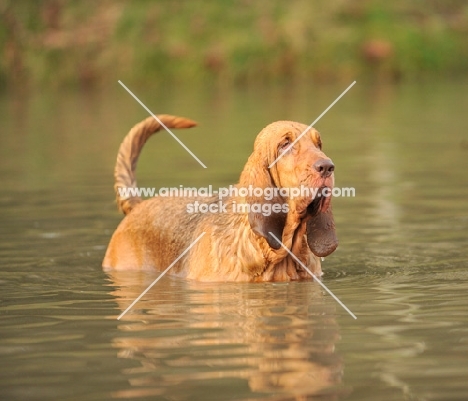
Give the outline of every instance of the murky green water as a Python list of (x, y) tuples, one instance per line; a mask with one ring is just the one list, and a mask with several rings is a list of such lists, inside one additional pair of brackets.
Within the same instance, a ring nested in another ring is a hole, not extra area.
[[(100, 267), (105, 247), (120, 218), (113, 202), (112, 171), (118, 145), (130, 126), (148, 115), (117, 83), (114, 93), (4, 94), (0, 96), (0, 356), (0, 392), (2, 400), (104, 400), (109, 399), (212, 400), (439, 400), (467, 400), (468, 396), (468, 276), (466, 248), (468, 244), (468, 84), (442, 83), (408, 86), (366, 86), (358, 84), (318, 123), (327, 153), (337, 165), (336, 185), (356, 188), (356, 198), (336, 199), (334, 207), (341, 247), (324, 262), (324, 283), (359, 317), (355, 321), (315, 283), (263, 284), (199, 284), (165, 276), (120, 322), (115, 319), (157, 276), (147, 273), (104, 274)], [(346, 86), (276, 88), (223, 92), (203, 89), (169, 88), (157, 92), (132, 88), (153, 111), (184, 115), (200, 121), (200, 128), (177, 134), (209, 168), (203, 170), (169, 135), (160, 134), (148, 143), (137, 171), (141, 186), (220, 186), (235, 182), (260, 128), (275, 120), (288, 119), (311, 123)]]

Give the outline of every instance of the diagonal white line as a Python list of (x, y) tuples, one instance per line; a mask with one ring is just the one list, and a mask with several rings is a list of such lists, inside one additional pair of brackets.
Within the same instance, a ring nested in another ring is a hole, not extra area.
[(342, 92), (340, 96), (339, 96), (329, 105), (327, 109), (322, 112), (319, 117), (315, 118), (317, 119), (311, 123), (296, 139), (267, 167), (269, 168), (273, 167), (284, 154), (292, 148), (302, 137), (304, 135), (334, 106), (347, 92), (348, 91), (355, 85), (356, 81), (354, 81), (346, 90)]
[(338, 298), (319, 280), (301, 261), (282, 243), (272, 232), (268, 232), (273, 238), (277, 240), (280, 245), (291, 255), (294, 260), (298, 263), (314, 278), (316, 282), (324, 288), (342, 307), (355, 319), (357, 319), (357, 318)]
[(177, 257), (154, 281), (150, 284), (146, 290), (141, 293), (139, 297), (132, 302), (127, 308), (116, 320), (120, 320), (138, 301), (157, 283), (175, 264), (194, 246), (206, 233), (207, 232), (202, 232), (191, 244), (188, 248), (184, 250), (184, 252)]
[(205, 164), (182, 142), (156, 115), (141, 101), (139, 99), (136, 95), (134, 95), (132, 91), (130, 91), (119, 79), (118, 83), (137, 101), (152, 117), (156, 119), (167, 132), (186, 150), (203, 168), (207, 168)]

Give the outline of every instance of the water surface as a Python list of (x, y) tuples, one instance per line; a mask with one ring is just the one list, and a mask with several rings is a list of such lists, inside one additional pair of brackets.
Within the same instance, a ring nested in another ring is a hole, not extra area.
[[(465, 400), (468, 396), (468, 275), (467, 271), (468, 193), (467, 83), (443, 83), (402, 86), (367, 86), (358, 84), (315, 126), (322, 134), (325, 152), (336, 162), (336, 186), (356, 187), (356, 197), (333, 200), (340, 244), (338, 250), (324, 261), (324, 283), (359, 317), (355, 321), (315, 283), (201, 284), (165, 276), (120, 322), (115, 318), (157, 277), (157, 273), (105, 273), (99, 268), (110, 236), (121, 218), (114, 205), (112, 172), (118, 145), (130, 127), (148, 115), (120, 86), (111, 93), (3, 93), (0, 98), (0, 286), (0, 393), (5, 400), (90, 400), (125, 399), (198, 400)], [(235, 182), (251, 150), (256, 133), (273, 120), (288, 119), (311, 123), (345, 87), (304, 85), (296, 88), (273, 87), (226, 91), (200, 88), (165, 88), (158, 91), (132, 88), (155, 113), (180, 114), (200, 121), (200, 128), (176, 133), (209, 168), (203, 169), (172, 138), (162, 132), (147, 144), (137, 170), (141, 186), (222, 186)]]

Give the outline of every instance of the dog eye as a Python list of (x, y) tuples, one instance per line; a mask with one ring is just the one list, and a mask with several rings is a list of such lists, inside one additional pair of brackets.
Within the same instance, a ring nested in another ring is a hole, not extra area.
[(314, 131), (312, 134), (312, 138), (317, 147), (321, 150), (322, 150), (322, 143), (320, 135), (317, 131)]
[(292, 143), (290, 139), (288, 138), (287, 138), (281, 142), (278, 146), (278, 150), (281, 151), (283, 151)]

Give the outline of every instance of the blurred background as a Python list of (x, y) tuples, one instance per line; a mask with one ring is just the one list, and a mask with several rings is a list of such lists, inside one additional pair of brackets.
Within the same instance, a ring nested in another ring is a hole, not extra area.
[(0, 5), (0, 84), (34, 87), (93, 86), (114, 85), (116, 80), (151, 85), (171, 81), (183, 82), (206, 81), (222, 84), (234, 84), (311, 79), (320, 82), (376, 79), (397, 82), (432, 77), (464, 75), (468, 67), (468, 3), (463, 0), (366, 0), (354, 1), (346, 0), (312, 1), (308, 0), (278, 1), (258, 0), (182, 1), (68, 0), (1, 0)]
[[(308, 400), (466, 400), (468, 392), (468, 204), (468, 3), (464, 0), (292, 0), (144, 1), (0, 0), (0, 398), (7, 400), (101, 400), (114, 399), (303, 401)], [(336, 186), (356, 188), (356, 197), (332, 200), (340, 245), (323, 263), (323, 282), (359, 317), (355, 321), (313, 282), (202, 285), (166, 276), (119, 322), (116, 318), (158, 275), (154, 272), (107, 274), (100, 267), (110, 237), (121, 220), (114, 201), (113, 172), (118, 147), (128, 130), (149, 114), (116, 82), (120, 79), (155, 113), (182, 115), (200, 122), (198, 127), (174, 132), (209, 168), (204, 169), (164, 131), (147, 142), (136, 170), (140, 187), (226, 186), (237, 181), (257, 134), (266, 124), (283, 119), (311, 124), (355, 79), (358, 83), (317, 123), (326, 153), (336, 164)]]

